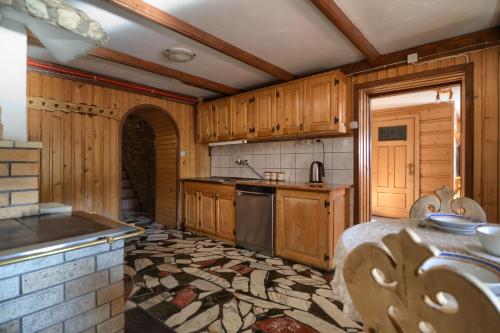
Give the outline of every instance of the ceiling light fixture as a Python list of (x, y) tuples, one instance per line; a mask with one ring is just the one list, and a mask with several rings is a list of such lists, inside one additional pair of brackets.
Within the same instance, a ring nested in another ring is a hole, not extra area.
[(184, 48), (178, 47), (172, 47), (174, 48), (167, 49), (163, 52), (164, 56), (168, 58), (170, 60), (176, 62), (182, 63), (190, 61), (194, 59), (196, 55), (193, 51)]

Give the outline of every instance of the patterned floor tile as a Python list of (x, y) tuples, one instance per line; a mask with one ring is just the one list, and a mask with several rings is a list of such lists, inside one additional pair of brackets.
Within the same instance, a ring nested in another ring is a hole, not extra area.
[(125, 272), (126, 295), (128, 299), (127, 308), (139, 307), (178, 332), (256, 332), (279, 333), (324, 332), (362, 332), (361, 325), (344, 317), (342, 313), (342, 304), (335, 299), (328, 283), (333, 279), (333, 272), (322, 272), (307, 266), (237, 248), (223, 242), (188, 232), (173, 231), (157, 224), (149, 217), (138, 214), (126, 216), (126, 222), (140, 222), (147, 232), (144, 236), (128, 241), (126, 245)]

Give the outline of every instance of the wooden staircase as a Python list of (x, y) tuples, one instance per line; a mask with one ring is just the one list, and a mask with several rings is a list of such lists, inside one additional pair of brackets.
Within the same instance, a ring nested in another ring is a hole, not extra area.
[(126, 171), (127, 170), (122, 170), (122, 177), (121, 184), (122, 188), (121, 193), (121, 207), (122, 211), (137, 211), (141, 210), (141, 206), (138, 198), (137, 197), (136, 192), (133, 188), (132, 183)]

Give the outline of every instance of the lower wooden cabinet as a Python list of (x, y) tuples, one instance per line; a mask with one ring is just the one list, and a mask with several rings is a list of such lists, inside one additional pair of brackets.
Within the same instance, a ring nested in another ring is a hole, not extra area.
[(235, 186), (207, 183), (186, 181), (184, 184), (184, 221), (186, 229), (193, 231), (218, 237), (231, 242), (235, 241)]
[[(275, 227), (275, 252), (277, 256), (330, 271), (334, 267), (333, 256), (334, 247), (338, 238), (344, 230), (349, 220), (349, 188), (341, 188), (328, 191), (312, 190), (286, 189), (278, 188), (276, 194)], [(219, 238), (231, 242), (235, 242), (235, 186), (191, 181), (184, 181), (184, 221), (186, 229)]]
[(235, 195), (225, 194), (221, 194), (217, 196), (216, 206), (217, 215), (216, 219), (217, 223), (216, 228), (218, 237), (222, 238), (227, 240), (234, 241), (235, 237)]
[(333, 257), (333, 252), (336, 241), (345, 228), (345, 222), (346, 214), (349, 214), (348, 191), (344, 189), (328, 192), (322, 192), (278, 189), (276, 198), (276, 222), (275, 251), (277, 256), (328, 270), (334, 268)]

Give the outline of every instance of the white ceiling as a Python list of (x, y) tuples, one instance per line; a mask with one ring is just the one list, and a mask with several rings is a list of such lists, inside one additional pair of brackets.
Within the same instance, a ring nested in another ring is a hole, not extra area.
[[(364, 58), (360, 53), (309, 0), (146, 0), (151, 4), (296, 75), (303, 75), (358, 61)], [(172, 31), (143, 19), (102, 0), (66, 0), (72, 5), (84, 11), (91, 17), (99, 21), (110, 36), (110, 40), (106, 47), (240, 89), (247, 89), (275, 81), (274, 77)], [(499, 25), (500, 6), (498, 0), (442, 0), (438, 1), (392, 0), (367, 1), (363, 0), (335, 0), (381, 54), (410, 47)], [(214, 97), (216, 93), (192, 87), (181, 82), (109, 62), (89, 57), (70, 62), (70, 66), (193, 96)], [(194, 61), (186, 63), (177, 63), (167, 60), (160, 52), (175, 45), (193, 50), (197, 55)], [(36, 47), (29, 47), (29, 57), (56, 62), (47, 52)]]

